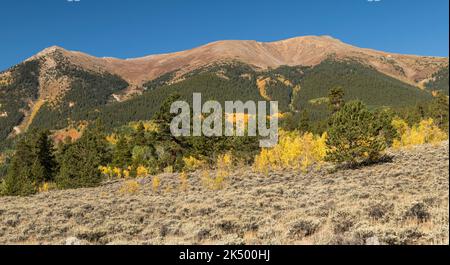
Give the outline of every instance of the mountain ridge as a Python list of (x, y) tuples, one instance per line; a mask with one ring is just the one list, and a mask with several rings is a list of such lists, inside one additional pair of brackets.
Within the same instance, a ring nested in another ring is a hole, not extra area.
[[(352, 46), (329, 36), (306, 36), (271, 42), (228, 40), (214, 42), (189, 50), (130, 59), (100, 58), (79, 51), (69, 51), (58, 46), (48, 47), (25, 61), (0, 73), (0, 141), (23, 132), (39, 123), (47, 124), (47, 120), (70, 122), (97, 115), (98, 109), (108, 105), (116, 105), (111, 109), (116, 116), (118, 110), (128, 115), (122, 122), (138, 118), (155, 110), (167, 91), (185, 93), (189, 91), (202, 91), (212, 97), (237, 100), (244, 94), (253, 100), (265, 99), (278, 100), (284, 109), (298, 110), (299, 106), (313, 107), (308, 102), (324, 96), (330, 87), (338, 85), (343, 86), (348, 90), (350, 99), (369, 99), (367, 103), (380, 107), (390, 102), (389, 106), (398, 106), (431, 99), (430, 91), (441, 90), (448, 92), (448, 58), (394, 54)], [(136, 95), (143, 98), (139, 101), (133, 101)], [(121, 105), (116, 109), (118, 103), (131, 103)], [(138, 112), (136, 103), (142, 107)], [(193, 80), (193, 76), (202, 76)]]
[(428, 80), (436, 72), (448, 63), (448, 58), (427, 56), (407, 55), (392, 53), (357, 47), (343, 42), (330, 36), (302, 36), (271, 42), (259, 42), (252, 40), (228, 40), (212, 42), (192, 49), (171, 53), (149, 55), (142, 57), (126, 59), (122, 59), (111, 57), (97, 57), (81, 52), (67, 50), (58, 46), (53, 46), (45, 49), (27, 60), (45, 57), (58, 51), (76, 65), (95, 71), (102, 70), (118, 75), (132, 85), (141, 85), (169, 72), (178, 71), (185, 73), (215, 62), (230, 60), (236, 60), (262, 69), (273, 68), (284, 65), (293, 66), (315, 66), (331, 56), (340, 59), (351, 58), (373, 67), (379, 71), (409, 84), (421, 87), (423, 82)]

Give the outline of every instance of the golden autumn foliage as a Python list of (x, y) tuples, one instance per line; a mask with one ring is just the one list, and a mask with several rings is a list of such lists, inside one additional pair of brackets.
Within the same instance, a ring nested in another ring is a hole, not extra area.
[(183, 172), (179, 175), (180, 181), (180, 191), (187, 191), (189, 187), (188, 178), (188, 177), (187, 173)]
[(225, 171), (221, 170), (217, 170), (216, 175), (209, 171), (205, 170), (201, 172), (201, 178), (203, 186), (208, 189), (213, 190), (220, 190), (224, 188), (225, 186), (225, 180), (227, 175)]
[(44, 193), (48, 192), (52, 190), (56, 190), (57, 188), (56, 184), (54, 183), (45, 182), (38, 188), (38, 192), (40, 193)]
[(183, 158), (184, 165), (185, 163), (184, 169), (188, 171), (195, 171), (203, 168), (206, 166), (206, 162), (202, 160), (197, 159), (194, 157), (191, 156)]
[(117, 135), (113, 133), (114, 134), (111, 134), (107, 136), (106, 137), (107, 142), (111, 144), (112, 145), (116, 145), (118, 142), (118, 137)]
[(159, 130), (159, 126), (153, 121), (144, 121), (140, 122), (134, 122), (130, 123), (130, 127), (137, 131), (138, 127), (139, 129), (140, 123), (142, 123), (146, 132), (158, 132)]
[(124, 182), (119, 190), (119, 193), (122, 194), (135, 194), (139, 192), (141, 186), (140, 183), (134, 180), (129, 180), (125, 182)]
[(219, 155), (216, 162), (216, 165), (219, 170), (220, 169), (228, 170), (232, 168), (234, 159), (231, 153), (225, 153), (227, 154)]
[(392, 122), (393, 127), (398, 131), (399, 138), (394, 140), (393, 144), (393, 148), (412, 147), (410, 146), (425, 144), (427, 143), (436, 144), (447, 139), (448, 139), (448, 135), (437, 126), (431, 118), (423, 120), (418, 124), (411, 127), (404, 120), (396, 118)]
[(127, 179), (133, 177), (142, 178), (148, 176), (150, 170), (142, 165), (136, 168), (129, 166), (125, 168), (114, 167), (108, 166), (101, 166), (100, 165), (99, 170), (104, 178), (111, 180), (112, 179)]
[(159, 177), (157, 176), (155, 176), (152, 180), (152, 188), (154, 192), (158, 192), (159, 188), (161, 184), (161, 181)]
[(145, 167), (141, 165), (142, 166), (139, 166), (136, 170), (136, 174), (138, 178), (146, 177), (149, 173), (149, 170)]
[(301, 133), (296, 131), (292, 132), (281, 131), (278, 145), (273, 148), (268, 148), (261, 150), (260, 154), (256, 156), (254, 164), (254, 169), (259, 172), (263, 172), (267, 173), (269, 170), (298, 169), (305, 171), (312, 165), (318, 165), (324, 161), (327, 151), (326, 141), (327, 137), (326, 132), (321, 136), (317, 136), (310, 133)]

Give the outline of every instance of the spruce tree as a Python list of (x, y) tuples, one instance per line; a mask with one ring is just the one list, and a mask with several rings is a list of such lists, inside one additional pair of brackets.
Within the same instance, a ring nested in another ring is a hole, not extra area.
[(347, 163), (351, 166), (355, 166), (363, 162), (374, 162), (381, 158), (381, 153), (387, 146), (386, 136), (383, 132), (384, 127), (384, 123), (379, 121), (377, 116), (368, 110), (366, 106), (360, 101), (353, 101), (346, 104), (330, 118), (330, 127), (328, 131), (328, 135), (327, 144), (329, 148), (326, 159), (333, 162), (339, 163)]
[(132, 165), (132, 151), (130, 145), (127, 140), (122, 134), (119, 138), (114, 150), (113, 159), (113, 164), (118, 167), (122, 168), (128, 166)]
[(7, 195), (18, 196), (23, 196), (30, 195), (37, 192), (40, 185), (45, 182), (53, 181), (57, 165), (54, 154), (53, 145), (49, 131), (32, 130), (25, 134), (18, 142), (16, 146), (16, 151), (11, 161), (5, 181), (5, 192)]
[(67, 147), (61, 158), (60, 172), (56, 179), (58, 187), (65, 189), (69, 188), (92, 187), (96, 186), (103, 180), (99, 170), (99, 166), (106, 165), (111, 162), (110, 152), (106, 138), (102, 125), (97, 121), (95, 125), (90, 126), (83, 134), (81, 138)]
[(436, 96), (435, 96), (430, 108), (431, 114), (431, 116), (439, 127), (448, 133), (449, 129), (449, 101), (448, 96), (447, 96), (441, 92), (438, 92)]
[(311, 129), (310, 125), (310, 121), (309, 114), (307, 110), (303, 110), (300, 114), (298, 129), (302, 132), (309, 132)]
[(340, 110), (344, 105), (345, 104), (344, 97), (344, 92), (342, 88), (343, 87), (338, 86), (336, 87), (331, 89), (328, 94), (329, 104), (331, 111), (333, 114)]

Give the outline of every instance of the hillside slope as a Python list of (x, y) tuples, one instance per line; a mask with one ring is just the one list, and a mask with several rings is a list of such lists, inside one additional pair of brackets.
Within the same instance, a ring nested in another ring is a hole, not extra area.
[(196, 173), (189, 176), (187, 190), (179, 191), (180, 179), (178, 174), (167, 174), (159, 176), (162, 182), (159, 192), (152, 191), (152, 178), (139, 180), (140, 188), (137, 194), (120, 193), (123, 182), (119, 181), (105, 184), (99, 188), (49, 192), (26, 198), (0, 197), (0, 243), (5, 244), (217, 244), (448, 244), (449, 220), (448, 204), (449, 194), (449, 148), (448, 141), (437, 146), (424, 145), (409, 150), (392, 152), (393, 162), (357, 169), (330, 173), (325, 169), (305, 174), (292, 171), (271, 173), (267, 176), (256, 174), (245, 168), (239, 168), (228, 177), (223, 190), (210, 190), (202, 185), (201, 174)]

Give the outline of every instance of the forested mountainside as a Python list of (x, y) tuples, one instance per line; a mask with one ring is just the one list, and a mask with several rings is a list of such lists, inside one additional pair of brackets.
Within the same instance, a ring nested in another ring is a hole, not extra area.
[(204, 100), (214, 99), (222, 102), (226, 100), (277, 100), (282, 112), (293, 118), (287, 123), (298, 124), (300, 112), (308, 112), (308, 117), (315, 122), (327, 116), (327, 95), (330, 89), (337, 87), (343, 88), (345, 100), (360, 99), (371, 108), (389, 107), (393, 109), (413, 107), (431, 100), (435, 91), (441, 91), (448, 95), (448, 58), (426, 57), (392, 54), (354, 47), (329, 37), (306, 36), (272, 43), (261, 43), (249, 41), (226, 41), (213, 43), (188, 51), (173, 54), (152, 56), (127, 60), (108, 58), (98, 58), (78, 52), (71, 52), (58, 47), (48, 48), (20, 64), (0, 73), (0, 149), (9, 146), (15, 137), (31, 128), (60, 129), (101, 118), (109, 129), (135, 121), (149, 119), (169, 95), (177, 92), (184, 99), (191, 100), (193, 92), (201, 92)]
[(283, 112), (297, 112), (303, 110), (307, 110), (313, 120), (318, 120), (324, 117), (328, 109), (326, 99), (330, 88), (337, 87), (342, 87), (345, 93), (345, 100), (360, 99), (373, 108), (382, 107), (398, 107), (413, 106), (418, 103), (432, 100), (431, 94), (412, 86), (380, 73), (373, 69), (356, 62), (328, 60), (314, 67), (294, 67), (286, 66), (264, 71), (256, 71), (250, 66), (238, 63), (226, 64), (211, 66), (180, 77), (178, 81), (172, 84), (170, 78), (165, 81), (161, 79), (145, 84), (148, 89), (142, 96), (135, 97), (127, 101), (106, 105), (97, 110), (86, 112), (84, 118), (91, 120), (97, 118), (101, 118), (107, 126), (113, 127), (125, 124), (131, 121), (146, 120), (150, 119), (163, 101), (171, 94), (178, 93), (188, 102), (192, 101), (192, 93), (201, 92), (204, 101), (212, 99), (222, 102), (229, 100), (274, 100), (279, 102), (279, 109)]
[(444, 67), (434, 74), (433, 73), (432, 79), (428, 82), (427, 82), (425, 86), (428, 90), (437, 91), (441, 91), (447, 95), (449, 95), (449, 69), (448, 65)]

